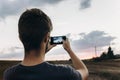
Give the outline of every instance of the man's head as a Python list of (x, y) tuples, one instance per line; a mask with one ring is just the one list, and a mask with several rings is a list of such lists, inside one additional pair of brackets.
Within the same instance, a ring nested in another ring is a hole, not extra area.
[(41, 49), (41, 44), (43, 41), (45, 37), (52, 29), (52, 24), (50, 19), (44, 12), (39, 9), (33, 8), (35, 9), (26, 10), (20, 17), (18, 25), (18, 28), (20, 40), (21, 40), (24, 46), (25, 50), (25, 52), (28, 52), (32, 50), (37, 50)]

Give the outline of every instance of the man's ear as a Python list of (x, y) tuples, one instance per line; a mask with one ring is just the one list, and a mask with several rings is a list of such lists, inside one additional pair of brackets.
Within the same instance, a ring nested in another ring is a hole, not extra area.
[(48, 42), (48, 41), (50, 37), (50, 32), (49, 32), (45, 35), (44, 40), (45, 43)]

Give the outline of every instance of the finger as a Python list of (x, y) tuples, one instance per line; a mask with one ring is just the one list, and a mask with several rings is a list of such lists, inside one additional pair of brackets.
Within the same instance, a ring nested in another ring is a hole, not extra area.
[(58, 44), (53, 44), (53, 48), (54, 47)]

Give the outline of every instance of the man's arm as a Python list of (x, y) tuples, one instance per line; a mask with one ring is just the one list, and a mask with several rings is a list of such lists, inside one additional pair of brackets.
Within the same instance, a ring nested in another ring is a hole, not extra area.
[(88, 70), (84, 63), (78, 58), (72, 50), (70, 46), (70, 44), (67, 38), (65, 41), (64, 39), (63, 45), (64, 49), (68, 52), (71, 58), (74, 68), (79, 72), (80, 72), (81, 76), (82, 76), (82, 80), (87, 80), (88, 76)]

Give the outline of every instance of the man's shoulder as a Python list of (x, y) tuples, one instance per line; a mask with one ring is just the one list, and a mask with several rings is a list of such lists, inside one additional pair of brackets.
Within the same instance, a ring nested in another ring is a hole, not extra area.
[(72, 67), (68, 65), (58, 64), (52, 64), (47, 62), (47, 64), (49, 67), (53, 67), (55, 69), (61, 69), (62, 70), (63, 69), (65, 70), (70, 69), (74, 69)]
[(15, 65), (14, 65), (10, 67), (5, 70), (3, 75), (4, 79), (9, 79), (9, 77), (13, 76), (13, 74), (17, 71), (15, 71), (19, 66), (19, 64)]
[(8, 68), (4, 71), (4, 75), (5, 74), (17, 69), (19, 66), (19, 64), (15, 64), (17, 65), (14, 65)]
[(52, 66), (56, 73), (57, 72), (59, 74), (60, 74), (68, 78), (68, 80), (73, 80), (71, 79), (77, 80), (81, 80), (81, 74), (72, 67), (73, 66), (67, 65), (60, 65), (54, 64), (50, 64), (48, 65)]
[(49, 63), (47, 64), (51, 67), (50, 68), (60, 72), (68, 74), (73, 73), (77, 73), (77, 72), (73, 67), (69, 65), (67, 65), (59, 64), (61, 65), (57, 64), (53, 64)]

